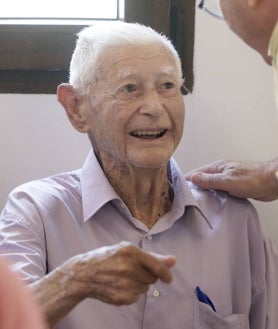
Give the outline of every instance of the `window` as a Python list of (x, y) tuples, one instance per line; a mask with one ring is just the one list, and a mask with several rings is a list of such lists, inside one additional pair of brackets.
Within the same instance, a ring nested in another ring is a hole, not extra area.
[[(28, 19), (27, 24), (23, 24), (21, 15), (12, 9), (1, 12), (0, 17), (1, 22), (0, 27), (0, 93), (33, 93), (54, 94), (59, 83), (68, 81), (68, 67), (75, 44), (75, 34), (89, 24), (87, 14), (80, 15), (78, 22), (70, 15), (65, 19), (63, 10), (56, 10), (57, 4), (64, 0), (58, 0), (49, 12), (43, 8), (43, 13), (39, 13), (38, 8), (32, 12), (28, 9)], [(186, 88), (191, 92), (193, 87), (193, 52), (194, 38), (195, 0), (125, 0), (124, 11), (122, 6), (123, 0), (106, 0), (117, 4), (117, 8), (110, 3), (110, 8), (116, 8), (116, 13), (106, 12), (106, 19), (119, 19), (124, 13), (124, 20), (131, 22), (137, 21), (150, 26), (167, 35), (172, 39), (182, 59), (184, 73), (186, 80)], [(78, 7), (82, 2), (87, 9), (94, 1), (98, 3), (98, 14), (95, 12), (95, 19), (103, 19), (103, 12), (99, 6), (100, 0), (90, 0), (90, 5), (85, 6), (86, 0), (79, 0)], [(44, 24), (33, 19), (42, 14), (46, 20)], [(49, 16), (54, 10), (56, 17), (50, 23)], [(16, 17), (20, 19), (16, 23), (10, 19)], [(76, 5), (70, 8), (76, 12)], [(40, 6), (41, 2), (36, 1)], [(63, 24), (60, 23), (63, 18)]]
[(48, 23), (52, 21), (71, 20), (75, 21), (82, 20), (96, 20), (119, 19), (123, 14), (124, 4), (124, 0), (79, 0), (78, 5), (70, 6), (68, 0), (49, 0), (46, 2), (35, 0), (12, 0), (5, 2), (5, 5), (1, 7), (0, 18), (2, 20), (7, 20), (17, 22), (21, 20), (28, 21), (28, 20), (33, 24), (40, 21), (48, 20)]

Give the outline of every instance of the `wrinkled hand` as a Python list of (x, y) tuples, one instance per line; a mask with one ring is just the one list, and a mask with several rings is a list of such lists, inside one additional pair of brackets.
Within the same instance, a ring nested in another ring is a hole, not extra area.
[(185, 178), (192, 181), (196, 185), (205, 189), (223, 190), (234, 196), (242, 198), (251, 198), (262, 201), (272, 201), (278, 199), (278, 181), (274, 175), (278, 168), (278, 159), (266, 162), (250, 163), (220, 160), (193, 170), (187, 174)]
[(175, 258), (172, 256), (165, 256), (147, 253), (143, 251), (139, 248), (127, 242), (122, 242), (117, 245), (108, 247), (103, 247), (72, 258), (60, 269), (65, 273), (72, 273), (70, 276), (70, 292), (71, 296), (76, 296), (82, 300), (87, 297), (94, 298), (107, 303), (117, 305), (130, 304), (136, 301), (140, 295), (148, 290), (150, 285), (154, 283), (158, 279), (166, 283), (170, 283), (172, 279), (170, 269), (175, 263)]

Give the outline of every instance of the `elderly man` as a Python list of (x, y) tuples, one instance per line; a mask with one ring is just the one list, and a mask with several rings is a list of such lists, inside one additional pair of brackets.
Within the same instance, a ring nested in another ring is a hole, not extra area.
[(58, 97), (71, 123), (79, 132), (87, 134), (92, 144), (92, 150), (81, 169), (24, 184), (11, 193), (1, 216), (1, 249), (10, 259), (14, 267), (30, 284), (51, 327), (62, 329), (109, 329), (142, 328), (146, 329), (227, 328), (276, 329), (278, 318), (276, 309), (278, 294), (277, 280), (278, 260), (267, 237), (263, 235), (256, 211), (248, 201), (235, 199), (222, 192), (204, 191), (186, 183), (178, 166), (171, 157), (182, 136), (184, 116), (184, 100), (180, 91), (183, 82), (180, 59), (170, 41), (150, 28), (136, 24), (114, 22), (86, 28), (80, 33), (70, 66), (70, 83), (58, 86)]
[[(210, 9), (211, 1), (207, 1), (201, 0), (200, 7), (217, 17), (221, 17), (222, 13), (226, 21), (232, 30), (250, 46), (259, 52), (267, 64), (273, 65), (275, 77), (275, 89), (277, 108), (278, 111), (278, 0), (214, 0), (220, 3), (222, 12), (219, 12), (215, 6)], [(221, 160), (200, 167), (187, 174), (186, 178), (193, 181), (198, 186), (209, 189), (222, 189), (237, 197), (252, 198), (262, 201), (272, 201), (278, 199), (278, 157), (273, 160), (259, 163), (248, 163), (232, 161), (225, 161)]]

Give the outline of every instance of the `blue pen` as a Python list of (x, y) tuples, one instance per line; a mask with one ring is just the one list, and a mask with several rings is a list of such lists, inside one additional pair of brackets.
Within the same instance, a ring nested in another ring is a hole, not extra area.
[(196, 293), (199, 301), (208, 305), (216, 312), (216, 310), (210, 298), (201, 290), (199, 286), (197, 286), (195, 290), (196, 290)]

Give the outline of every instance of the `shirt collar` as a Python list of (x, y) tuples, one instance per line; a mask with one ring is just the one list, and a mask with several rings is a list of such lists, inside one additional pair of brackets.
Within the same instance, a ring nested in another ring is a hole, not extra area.
[[(92, 149), (89, 153), (81, 171), (81, 180), (82, 200), (84, 221), (88, 220), (99, 210), (106, 204), (113, 200), (121, 200), (119, 196), (111, 185), (104, 173)], [(194, 207), (200, 214), (211, 228), (213, 228), (205, 214), (205, 207), (201, 207), (196, 196), (194, 194), (194, 188), (192, 184), (186, 182), (180, 169), (173, 158), (171, 158), (169, 166), (169, 179), (172, 184), (175, 197), (174, 198), (173, 208), (178, 218), (184, 214), (186, 207)]]
[(171, 168), (171, 172), (172, 178), (171, 176), (175, 196), (174, 201), (173, 208), (179, 209), (181, 214), (182, 215), (187, 207), (191, 207), (195, 208), (206, 222), (211, 229), (212, 225), (208, 218), (206, 208), (206, 207), (199, 202), (199, 195), (198, 188), (191, 183), (186, 181), (182, 172), (175, 160), (172, 157), (170, 163)]
[(272, 57), (272, 60), (273, 66), (277, 63), (278, 45), (278, 21), (275, 26), (270, 39), (268, 51), (268, 55)]
[(91, 218), (97, 211), (107, 203), (111, 201), (116, 199), (120, 199), (118, 195), (114, 189), (105, 175), (92, 149), (90, 151), (84, 164), (81, 171), (81, 181), (82, 199), (84, 222)]

